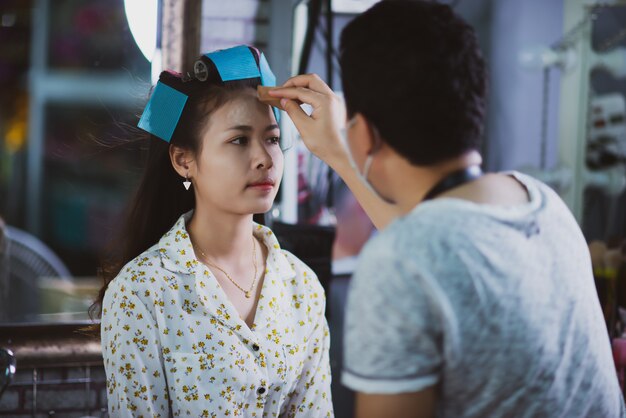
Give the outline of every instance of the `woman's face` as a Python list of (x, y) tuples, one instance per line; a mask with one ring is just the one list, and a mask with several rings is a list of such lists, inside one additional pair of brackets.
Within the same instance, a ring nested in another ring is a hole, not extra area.
[(267, 212), (271, 207), (277, 192), (283, 172), (283, 154), (279, 143), (280, 132), (271, 107), (258, 101), (256, 93), (253, 89), (245, 89), (211, 114), (202, 136), (202, 145), (192, 174), (197, 204), (207, 205), (219, 210), (237, 214), (250, 214)]

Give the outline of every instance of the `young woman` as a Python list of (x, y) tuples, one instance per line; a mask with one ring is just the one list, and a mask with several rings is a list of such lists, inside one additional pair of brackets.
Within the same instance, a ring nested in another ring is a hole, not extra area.
[(127, 219), (119, 259), (104, 270), (105, 285), (100, 294), (102, 347), (107, 377), (109, 412), (111, 416), (158, 416), (333, 417), (330, 389), (329, 338), (323, 290), (314, 273), (293, 255), (281, 249), (271, 229), (253, 222), (253, 215), (269, 211), (280, 183), (283, 167), (279, 128), (272, 108), (258, 101), (255, 87), (272, 77), (264, 57), (254, 48), (238, 47), (201, 56), (194, 78), (163, 72), (138, 125), (151, 133), (148, 163)]

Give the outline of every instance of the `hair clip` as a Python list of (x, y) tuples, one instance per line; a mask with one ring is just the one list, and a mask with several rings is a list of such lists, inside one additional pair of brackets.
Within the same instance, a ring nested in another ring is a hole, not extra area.
[(206, 81), (208, 78), (209, 73), (207, 65), (201, 60), (197, 60), (194, 64), (194, 69), (193, 67), (195, 77), (200, 81)]

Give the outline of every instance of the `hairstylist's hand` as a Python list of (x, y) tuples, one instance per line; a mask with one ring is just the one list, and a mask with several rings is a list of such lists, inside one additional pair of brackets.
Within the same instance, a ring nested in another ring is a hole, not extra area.
[[(269, 90), (269, 95), (281, 98), (281, 104), (294, 123), (308, 149), (335, 170), (348, 186), (377, 228), (383, 228), (400, 214), (398, 208), (384, 201), (363, 182), (355, 168), (351, 165), (347, 147), (341, 137), (341, 131), (346, 125), (346, 111), (343, 101), (315, 74), (296, 76), (288, 80), (281, 88)], [(305, 113), (299, 105), (303, 103), (310, 105), (313, 110), (310, 116)]]
[[(270, 90), (269, 94), (275, 97), (282, 98), (281, 104), (294, 123), (308, 149), (314, 154), (335, 169), (340, 165), (349, 161), (346, 147), (341, 138), (341, 131), (344, 127), (346, 122), (346, 112), (342, 99), (333, 92), (328, 85), (315, 74), (309, 74), (295, 76), (284, 83), (281, 88)], [(300, 106), (301, 102), (310, 105), (313, 110), (310, 116), (305, 113)]]

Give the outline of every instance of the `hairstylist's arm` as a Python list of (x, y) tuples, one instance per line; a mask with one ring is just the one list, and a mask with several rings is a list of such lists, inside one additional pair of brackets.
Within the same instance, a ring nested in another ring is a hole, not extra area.
[[(384, 201), (368, 189), (350, 163), (348, 151), (341, 138), (340, 130), (345, 126), (346, 112), (342, 101), (316, 74), (308, 74), (296, 76), (288, 80), (281, 88), (271, 90), (270, 95), (277, 97), (284, 98), (282, 105), (294, 123), (308, 149), (335, 170), (348, 186), (376, 227), (382, 229), (401, 213), (395, 206)], [(299, 103), (311, 104), (313, 111), (309, 117), (302, 109)]]
[(357, 392), (356, 399), (356, 407), (355, 418), (385, 418), (389, 417), (400, 418), (430, 418), (434, 417), (435, 392), (435, 387), (431, 387), (418, 392), (388, 395), (386, 394), (368, 394)]

